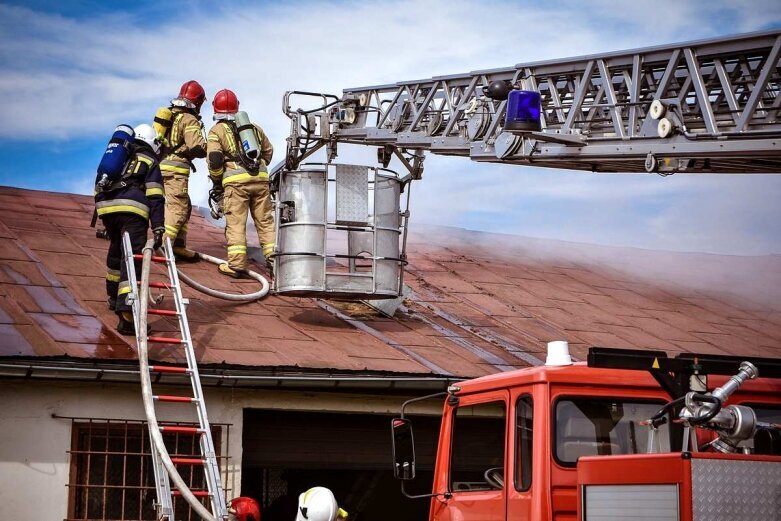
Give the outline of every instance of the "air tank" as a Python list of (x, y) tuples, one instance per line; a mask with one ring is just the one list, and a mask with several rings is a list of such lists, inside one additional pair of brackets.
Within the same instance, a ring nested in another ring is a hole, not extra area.
[(97, 173), (100, 178), (98, 184), (103, 186), (121, 177), (124, 172), (125, 167), (131, 155), (130, 146), (133, 142), (135, 135), (134, 130), (128, 125), (123, 124), (116, 127), (115, 131), (110, 140), (98, 166)]
[(160, 107), (156, 113), (153, 122), (154, 129), (161, 140), (165, 140), (168, 136), (169, 131), (172, 126), (173, 120), (173, 113), (168, 107)]
[(247, 157), (253, 161), (259, 159), (260, 155), (260, 148), (254, 128), (250, 121), (246, 112), (242, 111), (238, 111), (235, 116), (235, 121), (244, 153)]

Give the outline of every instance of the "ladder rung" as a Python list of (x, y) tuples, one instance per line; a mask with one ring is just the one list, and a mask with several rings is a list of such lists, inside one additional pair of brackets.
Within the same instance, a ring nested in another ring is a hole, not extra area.
[(169, 289), (171, 288), (170, 284), (163, 282), (149, 282), (148, 285), (150, 288), (165, 289)]
[[(169, 262), (168, 261), (165, 257), (156, 256), (152, 256), (151, 259), (152, 262), (165, 263)], [(139, 254), (134, 254), (133, 257), (136, 260), (141, 260), (143, 259), (143, 255)]]
[(150, 342), (158, 343), (175, 344), (181, 344), (185, 342), (181, 339), (169, 337), (149, 336), (147, 340)]
[[(203, 490), (191, 490), (192, 494), (196, 497), (209, 497), (212, 495), (209, 491)], [(173, 496), (181, 496), (181, 492), (178, 490), (173, 490), (172, 493)]]
[(169, 366), (152, 365), (149, 370), (153, 372), (166, 373), (172, 373), (185, 374), (191, 372), (187, 367)]
[(174, 464), (189, 465), (197, 465), (204, 464), (204, 459), (200, 458), (190, 458), (176, 457), (172, 457), (171, 460)]
[(175, 310), (170, 310), (160, 309), (148, 308), (147, 313), (151, 315), (172, 316), (177, 316), (178, 314), (179, 313)]
[(205, 430), (198, 427), (180, 426), (160, 426), (160, 431), (169, 433), (192, 434), (201, 434), (205, 433)]
[(191, 403), (195, 403), (197, 399), (190, 397), (185, 396), (167, 395), (156, 395), (152, 397), (158, 401), (165, 402), (172, 402)]

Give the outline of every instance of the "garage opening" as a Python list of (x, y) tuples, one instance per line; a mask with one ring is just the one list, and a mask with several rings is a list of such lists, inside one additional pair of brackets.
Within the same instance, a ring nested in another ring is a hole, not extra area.
[[(341, 507), (349, 512), (351, 521), (370, 521), (426, 520), (430, 501), (424, 499), (412, 500), (403, 496), (391, 470), (391, 415), (285, 411), (247, 409), (244, 414), (242, 473), (241, 493), (257, 499), (261, 504), (263, 518), (274, 521), (295, 519), (298, 495), (312, 486), (325, 486), (333, 491)], [(433, 467), (441, 418), (417, 416), (413, 419), (416, 445), (417, 479), (408, 483), (407, 490), (413, 494), (430, 493), (433, 480)]]

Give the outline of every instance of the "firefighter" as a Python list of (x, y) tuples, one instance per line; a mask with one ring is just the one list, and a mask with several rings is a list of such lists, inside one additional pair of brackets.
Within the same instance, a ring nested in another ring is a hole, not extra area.
[[(141, 124), (134, 129), (135, 139), (131, 149), (131, 155), (122, 177), (107, 185), (99, 185), (96, 178), (95, 198), (97, 215), (101, 218), (110, 242), (106, 261), (107, 265), (106, 286), (109, 308), (117, 313), (119, 320), (116, 330), (123, 335), (134, 335), (135, 331), (131, 307), (125, 299), (131, 289), (122, 253), (122, 237), (125, 232), (129, 233), (133, 253), (141, 253), (147, 239), (147, 229), (150, 223), (153, 231), (155, 250), (161, 246), (165, 231), (164, 222), (165, 196), (158, 155), (161, 146), (156, 132), (149, 124)], [(136, 271), (140, 274), (140, 262), (136, 262)]]
[(332, 491), (328, 488), (316, 486), (299, 495), (299, 499), (297, 513), (295, 521), (345, 521), (348, 517), (348, 513), (339, 507)]
[[(269, 271), (271, 265), (270, 256), (274, 250), (274, 232), (272, 208), (269, 192), (269, 179), (267, 166), (272, 157), (273, 147), (263, 130), (255, 123), (239, 129), (236, 124), (236, 115), (239, 109), (239, 101), (232, 91), (225, 89), (218, 92), (213, 99), (214, 118), (217, 122), (209, 131), (207, 143), (207, 164), (215, 192), (222, 193), (224, 214), (226, 220), (227, 262), (217, 266), (220, 273), (236, 278), (244, 276), (247, 268), (246, 226), (248, 214), (252, 216)], [(248, 130), (253, 133), (258, 146), (258, 157), (250, 158), (244, 151), (244, 145), (238, 134)]]
[(165, 232), (173, 241), (173, 251), (178, 261), (193, 262), (199, 259), (198, 254), (186, 247), (187, 229), (192, 207), (188, 192), (189, 171), (195, 171), (192, 160), (206, 157), (206, 143), (204, 135), (204, 127), (200, 117), (200, 109), (205, 99), (205, 91), (197, 81), (191, 80), (182, 85), (178, 97), (171, 101), (171, 110), (173, 119), (160, 167), (164, 179), (166, 200), (165, 215)]
[(261, 521), (259, 504), (253, 499), (248, 497), (238, 497), (231, 500), (228, 507), (229, 517), (229, 521)]

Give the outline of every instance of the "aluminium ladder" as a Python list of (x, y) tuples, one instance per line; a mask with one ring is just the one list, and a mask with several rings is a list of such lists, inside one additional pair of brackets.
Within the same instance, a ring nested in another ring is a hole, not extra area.
[[(187, 366), (148, 365), (148, 373), (170, 373), (188, 375), (194, 395), (188, 396), (153, 394), (151, 378), (142, 378), (145, 394), (152, 397), (155, 402), (191, 404), (196, 408), (198, 424), (192, 426), (174, 425), (159, 425), (160, 433), (172, 433), (198, 436), (201, 454), (197, 457), (170, 457), (164, 444), (157, 446), (152, 431), (153, 425), (157, 426), (156, 414), (149, 426), (150, 439), (157, 498), (155, 505), (158, 521), (175, 521), (173, 497), (181, 495), (183, 491), (172, 491), (171, 478), (163, 460), (168, 459), (176, 466), (203, 466), (207, 490), (187, 490), (197, 498), (209, 497), (213, 519), (221, 521), (229, 518), (210, 426), (209, 422), (186, 312), (187, 299), (183, 297), (170, 238), (166, 237), (163, 257), (153, 255), (150, 261), (166, 265), (169, 282), (148, 282), (148, 287), (169, 290), (174, 298), (175, 310), (148, 308), (146, 314), (178, 318), (180, 338), (157, 336), (149, 336), (147, 332), (141, 330), (143, 307), (139, 297), (141, 281), (137, 278), (134, 261), (143, 259), (143, 255), (133, 254), (129, 236), (126, 232), (123, 236), (123, 250), (131, 291), (127, 299), (132, 303), (137, 345), (144, 343), (182, 345)], [(142, 372), (147, 365), (145, 359), (141, 364)], [(154, 414), (154, 405), (146, 409)], [(143, 353), (139, 352), (140, 361)]]

